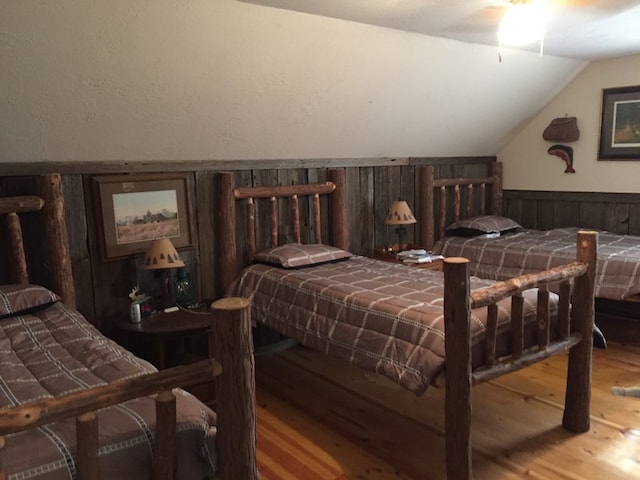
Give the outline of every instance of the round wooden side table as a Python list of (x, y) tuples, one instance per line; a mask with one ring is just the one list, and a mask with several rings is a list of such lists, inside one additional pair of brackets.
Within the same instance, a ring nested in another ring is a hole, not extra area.
[[(211, 336), (211, 323), (214, 317), (213, 312), (204, 312), (181, 309), (173, 313), (157, 312), (137, 323), (129, 321), (120, 321), (117, 326), (121, 331), (134, 333), (138, 335), (152, 338), (155, 344), (155, 349), (157, 368), (162, 369), (167, 368), (166, 353), (166, 344), (170, 341), (177, 340), (201, 332)], [(208, 355), (211, 359), (211, 338), (208, 338)]]

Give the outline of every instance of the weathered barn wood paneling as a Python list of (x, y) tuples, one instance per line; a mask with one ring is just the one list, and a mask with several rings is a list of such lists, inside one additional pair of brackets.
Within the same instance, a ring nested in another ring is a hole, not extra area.
[[(64, 186), (66, 213), (79, 310), (106, 333), (115, 335), (115, 323), (127, 319), (129, 302), (128, 294), (136, 283), (148, 281), (151, 273), (138, 270), (143, 255), (108, 261), (101, 261), (98, 225), (101, 221), (92, 184), (93, 175), (169, 171), (189, 171), (191, 215), (194, 232), (194, 248), (182, 249), (181, 254), (189, 267), (198, 298), (218, 297), (222, 292), (217, 263), (220, 256), (217, 235), (219, 217), (216, 199), (217, 187), (216, 172), (233, 171), (235, 186), (286, 184), (305, 182), (323, 182), (328, 180), (328, 168), (345, 167), (346, 173), (350, 250), (357, 254), (368, 255), (394, 238), (393, 231), (383, 223), (391, 201), (399, 198), (407, 200), (417, 217), (420, 207), (419, 182), (417, 178), (417, 165), (436, 164), (436, 175), (485, 175), (488, 163), (495, 161), (493, 157), (473, 158), (330, 159), (205, 162), (147, 162), (132, 164), (119, 162), (91, 163), (63, 163), (3, 164), (3, 176), (0, 180), (0, 195), (39, 193), (39, 173), (61, 172)], [(304, 240), (315, 238), (309, 205), (301, 202), (301, 233)], [(38, 267), (34, 280), (47, 284), (46, 250), (42, 248), (29, 262)], [(269, 209), (262, 208), (257, 213), (263, 225), (268, 227)], [(292, 239), (292, 232), (285, 226), (280, 226), (279, 234), (283, 238)], [(328, 222), (323, 220), (322, 241), (329, 240)], [(30, 232), (28, 224), (25, 229), (33, 238), (33, 243), (42, 243), (38, 232)], [(237, 236), (246, 237), (246, 225), (239, 221)], [(407, 228), (409, 242), (416, 242), (415, 227)], [(238, 262), (246, 262), (247, 251), (238, 250)], [(322, 208), (326, 220), (329, 210), (328, 199), (324, 198)], [(279, 201), (279, 208), (289, 216), (291, 207)], [(262, 235), (261, 242), (266, 245), (266, 235)]]
[[(4, 164), (0, 185), (0, 195), (39, 194), (41, 173), (62, 172), (62, 176), (78, 309), (108, 335), (115, 335), (116, 322), (128, 319), (129, 291), (139, 281), (148, 281), (151, 273), (138, 270), (143, 255), (105, 262), (101, 261), (98, 237), (100, 219), (91, 180), (94, 175), (167, 171), (185, 171), (190, 173), (189, 179), (194, 248), (180, 250), (189, 268), (198, 298), (219, 297), (222, 293), (219, 271), (220, 246), (217, 236), (219, 217), (217, 172), (232, 170), (235, 186), (286, 184), (305, 182), (319, 183), (328, 180), (328, 168), (343, 167), (346, 171), (349, 236), (349, 249), (356, 254), (371, 255), (375, 249), (396, 241), (395, 229), (385, 225), (384, 220), (391, 202), (399, 198), (407, 201), (419, 222), (422, 201), (419, 166), (425, 164), (435, 165), (435, 178), (487, 176), (493, 157), (472, 158), (327, 159), (207, 162), (187, 162), (126, 164), (121, 162), (101, 163), (68, 163)], [(549, 228), (574, 225), (640, 235), (640, 194), (573, 193), (524, 191), (504, 191), (503, 212), (528, 228)], [(49, 277), (46, 247), (34, 223), (24, 225), (24, 235), (35, 248), (35, 255), (28, 259), (34, 282), (47, 284)], [(301, 234), (303, 241), (316, 238), (311, 219), (311, 205), (300, 201)], [(256, 212), (263, 227), (259, 245), (267, 246), (270, 214), (268, 208), (260, 207)], [(327, 218), (329, 210), (328, 199), (322, 198), (323, 230), (320, 236), (325, 243), (330, 237)], [(416, 226), (407, 226), (408, 242), (419, 243)], [(280, 225), (278, 235), (291, 241), (293, 232), (286, 226)], [(244, 265), (248, 258), (241, 241), (237, 262)], [(277, 207), (287, 216), (291, 214), (291, 206), (280, 200)], [(238, 221), (238, 238), (246, 238), (246, 224)], [(0, 268), (0, 281), (8, 282), (6, 269)], [(479, 191), (474, 191), (473, 204), (480, 204)], [(461, 204), (466, 205), (466, 191), (461, 191)], [(0, 225), (0, 242), (4, 241), (4, 225)], [(453, 212), (448, 211), (447, 216), (452, 222)], [(436, 194), (435, 203), (439, 210), (439, 199)], [(245, 213), (237, 211), (238, 218)]]

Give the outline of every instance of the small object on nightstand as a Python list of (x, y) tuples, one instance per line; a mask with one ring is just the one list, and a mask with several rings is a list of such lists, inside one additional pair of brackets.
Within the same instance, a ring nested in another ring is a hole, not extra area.
[[(374, 249), (374, 258), (380, 260), (393, 263), (401, 263), (408, 266), (417, 267), (424, 269), (436, 271), (442, 271), (443, 267), (443, 261), (444, 257), (442, 255), (434, 254), (423, 249), (418, 249), (414, 247), (409, 247), (413, 249), (405, 252), (399, 252), (389, 251), (386, 249)], [(425, 251), (425, 255), (421, 253)]]
[(405, 250), (397, 253), (397, 257), (402, 260), (408, 258), (414, 257), (425, 256), (431, 253), (432, 252), (428, 252), (424, 249), (408, 249), (410, 250)]
[(405, 263), (428, 263), (432, 262), (436, 260), (441, 260), (445, 258), (442, 255), (434, 254), (423, 249), (404, 251), (397, 254), (398, 259)]
[(153, 270), (156, 274), (156, 284), (157, 289), (154, 295), (155, 308), (160, 309), (175, 305), (175, 297), (172, 286), (173, 282), (171, 274), (171, 269), (173, 269), (186, 266), (169, 238), (157, 238), (151, 242), (145, 254), (144, 263), (140, 268), (144, 270)]
[(386, 225), (396, 225), (395, 233), (398, 235), (398, 240), (399, 250), (402, 250), (405, 246), (404, 241), (407, 233), (405, 225), (416, 223), (416, 220), (411, 210), (406, 201), (399, 200), (392, 203), (385, 221)]
[(192, 306), (193, 302), (193, 291), (190, 279), (189, 270), (185, 267), (179, 267), (176, 272), (176, 278), (174, 287), (176, 303), (183, 308), (188, 308)]
[(153, 301), (152, 297), (143, 294), (141, 295), (137, 295), (133, 301), (130, 306), (130, 321), (133, 323), (140, 323), (142, 319), (150, 315), (153, 310)]

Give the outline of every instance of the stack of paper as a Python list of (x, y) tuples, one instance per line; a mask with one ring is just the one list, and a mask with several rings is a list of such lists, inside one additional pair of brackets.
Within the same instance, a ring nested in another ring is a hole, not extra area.
[(442, 255), (436, 254), (427, 251), (423, 249), (413, 249), (400, 252), (396, 255), (398, 259), (405, 263), (426, 263), (431, 262), (435, 260), (444, 258)]

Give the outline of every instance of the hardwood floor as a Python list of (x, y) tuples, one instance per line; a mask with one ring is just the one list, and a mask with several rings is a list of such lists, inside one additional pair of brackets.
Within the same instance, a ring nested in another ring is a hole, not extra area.
[[(258, 415), (258, 462), (262, 480), (444, 479), (444, 390), (432, 388), (419, 398), (379, 376), (365, 372), (340, 361), (296, 346), (288, 351), (256, 357), (256, 372)], [(613, 343), (607, 350), (594, 350), (591, 430), (577, 436), (561, 428), (567, 355), (559, 355), (549, 360), (474, 388), (472, 439), (475, 478), (489, 480), (526, 478), (556, 480), (640, 478), (640, 398), (615, 397), (609, 392), (612, 385), (640, 385), (640, 348)]]

